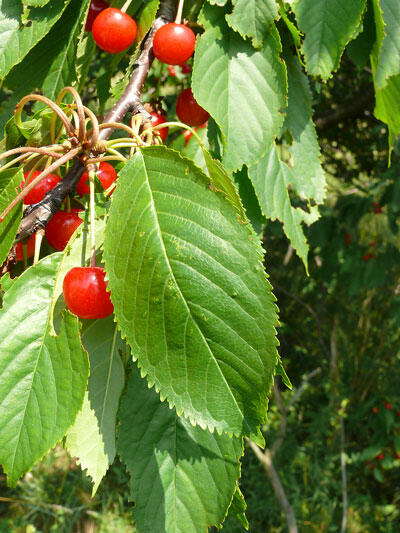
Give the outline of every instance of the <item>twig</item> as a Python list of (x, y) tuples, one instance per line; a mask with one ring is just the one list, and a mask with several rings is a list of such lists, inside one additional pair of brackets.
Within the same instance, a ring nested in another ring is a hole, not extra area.
[(255, 443), (248, 439), (247, 438), (248, 443), (259, 460), (261, 462), (268, 477), (276, 497), (285, 515), (289, 533), (298, 533), (298, 530), (295, 515), (293, 509), (288, 500), (278, 474), (273, 464), (270, 452), (267, 448), (263, 453), (261, 450)]
[(306, 375), (301, 384), (286, 408), (283, 403), (277, 384), (274, 381), (274, 391), (275, 397), (281, 416), (280, 426), (277, 433), (277, 436), (270, 449), (266, 448), (263, 452), (254, 442), (248, 439), (247, 440), (254, 453), (262, 464), (270, 481), (272, 487), (276, 497), (285, 515), (289, 533), (298, 533), (297, 523), (293, 509), (289, 502), (278, 474), (273, 464), (273, 458), (282, 444), (286, 432), (287, 422), (287, 414), (291, 408), (300, 397), (310, 380), (320, 372), (322, 368), (318, 368)]

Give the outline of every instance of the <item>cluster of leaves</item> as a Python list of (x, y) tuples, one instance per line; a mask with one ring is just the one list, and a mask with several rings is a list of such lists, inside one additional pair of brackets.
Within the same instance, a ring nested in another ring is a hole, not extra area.
[[(370, 59), (376, 98), (375, 116), (388, 125), (390, 151), (400, 130), (398, 40), (397, 0), (318, 1), (298, 0), (293, 2), (188, 0), (185, 15), (199, 30), (190, 83), (197, 102), (212, 115), (206, 128), (201, 130), (202, 146), (193, 137), (185, 147), (179, 137), (171, 138), (171, 148), (156, 146), (143, 148), (121, 166), (113, 200), (97, 211), (95, 227), (98, 260), (105, 265), (116, 316), (82, 324), (64, 308), (62, 282), (70, 267), (89, 264), (88, 222), (77, 229), (64, 253), (50, 254), (16, 278), (2, 277), (3, 307), (0, 313), (0, 458), (11, 486), (60, 440), (92, 478), (94, 492), (117, 453), (131, 474), (136, 521), (139, 531), (201, 531), (222, 523), (229, 509), (245, 525), (244, 504), (238, 485), (244, 436), (262, 445), (268, 395), (275, 371), (284, 373), (278, 362), (275, 333), (277, 317), (273, 294), (262, 265), (263, 254), (257, 234), (266, 220), (279, 221), (296, 252), (308, 270), (308, 246), (303, 225), (316, 222), (327, 191), (313, 115), (313, 77), (327, 81), (338, 68), (346, 45), (350, 56), (361, 67)], [(31, 1), (0, 3), (0, 74), (4, 96), (0, 109), (0, 126), (3, 130), (15, 105), (26, 92), (38, 89), (53, 100), (65, 85), (75, 85), (98, 113), (117, 100), (126, 86), (138, 52), (107, 57), (96, 49), (92, 37), (83, 31), (89, 0)], [(129, 12), (139, 23), (138, 41), (146, 35), (162, 1), (132, 2)], [(22, 207), (17, 205), (1, 225), (0, 264), (7, 256), (21, 220)], [(8, 205), (23, 177), (20, 168), (0, 173), (0, 209)], [(341, 283), (328, 267), (332, 241), (324, 234), (319, 252), (331, 283)], [(144, 93), (153, 98), (169, 91), (148, 85), (164, 77), (155, 64)], [(46, 132), (35, 123), (27, 138), (35, 131), (37, 144), (43, 144)], [(323, 229), (326, 218), (310, 229), (310, 241)], [(9, 125), (3, 146), (16, 145), (9, 132), (16, 129)], [(175, 95), (168, 94), (164, 102), (171, 105)], [(176, 80), (186, 86), (189, 77)], [(348, 274), (344, 261), (341, 273)]]

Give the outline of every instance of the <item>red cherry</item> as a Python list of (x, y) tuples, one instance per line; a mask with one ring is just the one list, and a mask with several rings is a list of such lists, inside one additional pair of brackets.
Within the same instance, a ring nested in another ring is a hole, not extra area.
[(374, 414), (377, 414), (379, 411), (378, 407), (373, 407), (372, 411), (373, 411)]
[(378, 460), (383, 460), (384, 458), (384, 457), (383, 453), (379, 453), (377, 457)]
[(185, 147), (188, 143), (193, 134), (190, 130), (184, 130), (183, 134), (185, 141), (184, 140), (184, 145)]
[[(31, 204), (35, 204), (41, 201), (44, 197), (47, 192), (55, 187), (59, 182), (61, 178), (54, 174), (50, 174), (40, 182), (25, 196), (23, 201), (25, 205)], [(33, 181), (41, 172), (39, 171), (34, 171), (29, 179), (29, 183)], [(25, 182), (28, 179), (29, 171), (24, 174)], [(20, 185), (23, 186), (24, 182)]]
[(133, 42), (137, 33), (137, 26), (135, 21), (127, 14), (116, 8), (110, 7), (103, 10), (96, 18), (93, 24), (92, 29), (93, 38), (99, 47), (109, 53), (118, 53), (127, 49)]
[(110, 293), (106, 291), (107, 283), (104, 279), (105, 275), (104, 267), (74, 267), (66, 274), (63, 284), (63, 292), (66, 303), (71, 312), (80, 318), (87, 319), (93, 319), (104, 318), (113, 313), (113, 305), (110, 299)]
[(85, 27), (85, 31), (90, 32), (92, 29), (93, 24), (95, 19), (100, 12), (110, 7), (109, 3), (103, 0), (91, 0), (91, 1), (88, 12)]
[(181, 65), (181, 68), (182, 74), (189, 74), (192, 70), (192, 68), (189, 64), (185, 63)]
[[(35, 245), (35, 234), (32, 234), (27, 243), (27, 257), (29, 258), (33, 256), (34, 255)], [(21, 242), (18, 242), (15, 249), (16, 257), (16, 261), (23, 261), (24, 258), (23, 253), (23, 247)]]
[(176, 72), (175, 68), (171, 65), (168, 65), (168, 70), (171, 77), (176, 77)]
[(196, 38), (194, 32), (188, 27), (182, 24), (178, 24), (173, 22), (165, 25), (158, 29), (154, 37), (153, 44), (153, 50), (155, 57), (164, 63), (174, 65), (180, 65), (189, 59), (192, 55), (194, 51)]
[(351, 244), (351, 235), (350, 233), (346, 233), (345, 236), (345, 244), (347, 245)]
[(389, 410), (392, 409), (392, 406), (388, 401), (385, 405), (385, 409)]
[(380, 206), (378, 202), (373, 202), (373, 209), (376, 214), (379, 214), (383, 212), (381, 207)]
[(396, 459), (400, 459), (400, 454), (397, 452), (395, 452), (395, 457)]
[[(167, 122), (164, 116), (155, 112), (150, 112), (151, 118), (151, 122), (153, 127), (157, 126), (166, 122)], [(167, 128), (163, 128), (159, 130), (158, 131), (163, 142), (165, 142), (165, 140), (168, 134), (168, 126)]]
[(373, 258), (373, 255), (369, 253), (365, 254), (362, 258), (362, 261), (368, 261)]
[(59, 211), (55, 214), (47, 225), (45, 231), (46, 238), (48, 242), (55, 250), (60, 251), (64, 250), (70, 238), (79, 225), (83, 222), (78, 213), (83, 210), (74, 208), (69, 211)]
[[(116, 171), (112, 165), (106, 162), (100, 162), (99, 168), (97, 172), (97, 176), (99, 179), (105, 190), (107, 189), (116, 181), (117, 177)], [(88, 181), (89, 177), (88, 171), (85, 171), (78, 183), (76, 190), (78, 195), (82, 196), (90, 193), (89, 185), (86, 182)], [(113, 193), (114, 189), (107, 195), (109, 196)]]
[(209, 113), (200, 106), (194, 98), (192, 91), (189, 87), (180, 93), (177, 100), (176, 107), (176, 112), (178, 117), (180, 121), (185, 123), (191, 126), (199, 126), (203, 124), (207, 121), (209, 117)]
[(397, 415), (400, 419), (400, 409), (397, 413)]

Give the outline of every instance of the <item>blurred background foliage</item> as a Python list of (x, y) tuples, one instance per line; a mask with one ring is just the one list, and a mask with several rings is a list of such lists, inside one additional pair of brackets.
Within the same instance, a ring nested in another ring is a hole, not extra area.
[[(270, 401), (269, 417), (263, 431), (270, 450), (284, 432), (283, 441), (274, 454), (273, 462), (288, 500), (293, 508), (300, 532), (320, 532), (340, 531), (343, 511), (343, 488), (347, 497), (347, 531), (354, 533), (395, 533), (400, 531), (400, 367), (399, 363), (400, 283), (400, 237), (398, 223), (400, 208), (400, 142), (395, 147), (388, 167), (387, 130), (373, 115), (373, 94), (368, 67), (351, 62), (351, 49), (343, 58), (340, 70), (326, 85), (313, 84), (315, 117), (328, 184), (327, 200), (321, 210), (323, 217), (306, 231), (310, 248), (309, 277), (289, 244), (279, 223), (263, 224), (263, 241), (266, 251), (266, 265), (280, 308), (280, 353), (294, 389), (290, 391), (278, 380)], [(0, 475), (0, 533), (136, 532), (131, 523), (132, 502), (120, 489), (129, 478), (118, 460), (109, 471), (96, 496), (92, 500), (90, 482), (60, 445), (18, 483), (15, 489), (6, 488), (5, 475)], [(256, 533), (287, 532), (285, 516), (260, 462), (248, 446), (243, 460), (241, 488), (247, 502), (249, 530)], [(121, 73), (110, 76), (111, 62), (100, 53), (91, 68), (91, 82), (83, 100), (100, 115), (108, 108), (108, 93), (118, 94)], [(172, 117), (177, 90), (187, 85), (187, 77), (177, 66), (175, 75), (158, 63), (150, 72), (145, 100), (159, 100)], [(257, 209), (247, 182), (239, 176), (237, 180), (249, 198), (248, 208), (257, 223)], [(223, 531), (237, 533), (244, 528), (229, 516)], [(342, 480), (341, 455), (345, 459), (347, 480), (344, 488)], [(183, 145), (177, 132), (170, 142)]]

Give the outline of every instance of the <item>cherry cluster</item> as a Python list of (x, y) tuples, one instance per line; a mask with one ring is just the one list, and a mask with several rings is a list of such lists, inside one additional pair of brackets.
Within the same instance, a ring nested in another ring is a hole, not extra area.
[[(94, 255), (94, 236), (92, 236), (92, 259), (89, 267), (76, 267), (71, 269), (64, 278), (63, 288), (64, 298), (70, 311), (79, 317), (85, 319), (105, 318), (113, 312), (113, 307), (107, 287), (104, 268), (96, 266)], [(137, 30), (136, 22), (125, 12), (131, 1), (127, 1), (122, 9), (111, 7), (105, 0), (92, 0), (89, 9), (85, 29), (92, 32), (93, 39), (102, 50), (113, 54), (121, 52), (130, 47), (136, 38)], [(187, 26), (180, 23), (183, 1), (180, 0), (176, 21), (164, 25), (156, 31), (153, 40), (153, 55), (161, 62), (167, 64), (171, 75), (175, 75), (172, 70), (177, 65), (181, 66), (183, 73), (189, 73), (191, 69), (187, 62), (194, 52), (196, 40), (194, 32)], [(79, 214), (84, 210), (79, 205), (72, 207), (70, 197), (64, 207), (56, 213), (46, 226), (45, 234), (48, 244), (58, 251), (64, 250), (72, 235), (83, 222)], [(176, 104), (176, 113), (180, 121), (194, 128), (195, 130), (184, 130), (185, 144), (198, 126), (203, 128), (210, 115), (197, 102), (190, 88), (185, 88), (178, 96)], [(32, 205), (42, 201), (46, 194), (60, 183), (60, 177), (51, 173), (44, 178), (25, 195), (23, 204)], [(105, 161), (100, 161), (96, 174), (108, 197), (113, 191), (113, 185), (117, 178), (114, 167)], [(152, 133), (164, 143), (169, 132), (167, 126), (156, 129), (166, 123), (166, 118), (153, 110), (150, 114)], [(16, 244), (15, 255), (17, 261), (24, 261), (35, 254), (36, 242), (36, 235), (32, 235), (26, 244)], [(94, 188), (88, 186), (89, 174), (87, 170), (82, 176), (76, 188), (77, 195), (81, 197), (91, 193), (90, 212), (93, 217)], [(42, 173), (37, 170), (24, 173), (24, 180), (21, 185), (21, 190)], [(145, 124), (141, 126), (142, 132), (151, 126)], [(135, 116), (130, 131), (134, 133)]]

